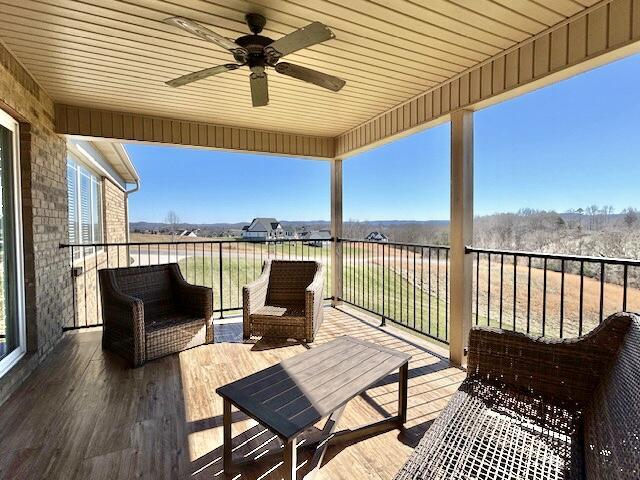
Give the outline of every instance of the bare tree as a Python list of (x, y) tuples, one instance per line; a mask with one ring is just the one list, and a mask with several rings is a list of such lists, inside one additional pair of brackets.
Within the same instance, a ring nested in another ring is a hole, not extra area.
[(364, 238), (366, 234), (366, 230), (367, 226), (365, 222), (361, 222), (357, 219), (350, 218), (348, 221), (343, 224), (343, 232), (346, 238), (359, 239)]
[(605, 227), (608, 223), (610, 215), (612, 215), (614, 211), (614, 207), (610, 205), (604, 205), (601, 210), (601, 212), (604, 218), (602, 219)]
[(634, 226), (638, 221), (639, 216), (638, 212), (639, 211), (632, 207), (629, 207), (623, 211), (624, 215), (624, 222), (628, 228), (630, 228)]
[(594, 204), (595, 205), (588, 206), (585, 211), (586, 213), (589, 217), (589, 228), (593, 230), (595, 228), (596, 224), (596, 215), (597, 217), (599, 211), (599, 207), (598, 206)]
[(176, 232), (178, 225), (181, 221), (177, 214), (172, 210), (170, 210), (167, 214), (165, 218), (165, 223), (169, 225), (170, 232), (173, 237), (175, 237), (177, 232)]

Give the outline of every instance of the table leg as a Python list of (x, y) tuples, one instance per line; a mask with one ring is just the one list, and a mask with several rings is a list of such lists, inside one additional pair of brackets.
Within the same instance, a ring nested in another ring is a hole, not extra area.
[(344, 411), (345, 407), (344, 405), (331, 414), (327, 420), (322, 431), (319, 444), (309, 464), (309, 470), (306, 476), (305, 474), (304, 480), (313, 480), (321, 465), (330, 442), (331, 438), (337, 427), (337, 425)]
[(232, 427), (231, 406), (231, 402), (226, 399), (223, 399), (223, 468), (226, 476), (231, 472), (232, 462)]
[(408, 385), (408, 362), (400, 367), (399, 374), (399, 396), (398, 411), (399, 421), (402, 426), (405, 422), (406, 424), (407, 416)]
[(284, 480), (296, 480), (297, 456), (297, 441), (295, 438), (285, 443), (284, 454)]

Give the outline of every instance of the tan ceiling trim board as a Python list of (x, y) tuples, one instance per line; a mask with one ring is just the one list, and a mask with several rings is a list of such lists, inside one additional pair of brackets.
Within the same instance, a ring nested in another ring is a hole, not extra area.
[[(336, 156), (342, 158), (353, 155), (396, 137), (412, 133), (445, 120), (450, 112), (460, 108), (477, 108), (489, 105), (523, 92), (575, 74), (611, 60), (626, 46), (631, 50), (625, 54), (633, 53), (640, 43), (640, 0), (606, 0), (595, 5), (569, 19), (519, 44), (426, 92), (384, 112), (336, 137)], [(364, 132), (379, 121), (382, 131), (368, 142)], [(406, 110), (418, 112), (419, 122), (406, 121)]]
[(157, 143), (220, 149), (234, 151), (253, 152), (326, 159), (334, 157), (334, 139), (330, 137), (291, 134), (211, 124), (123, 112), (107, 111), (61, 104), (55, 104), (56, 132), (61, 134), (96, 139)]

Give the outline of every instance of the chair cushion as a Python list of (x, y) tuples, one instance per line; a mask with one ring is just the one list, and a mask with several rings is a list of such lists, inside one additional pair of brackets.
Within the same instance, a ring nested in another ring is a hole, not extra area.
[(194, 322), (203, 324), (207, 324), (205, 318), (198, 318), (180, 311), (176, 308), (172, 308), (170, 309), (166, 309), (161, 313), (154, 316), (148, 316), (145, 311), (145, 332), (148, 333), (160, 330), (165, 330), (172, 327), (178, 327), (181, 325), (189, 324)]
[(304, 308), (299, 306), (276, 306), (268, 305), (263, 307), (258, 308), (256, 312), (250, 316), (251, 330), (254, 335), (259, 335), (269, 337), (296, 338), (306, 338), (307, 323), (304, 312)]
[(640, 322), (634, 314), (624, 340), (611, 370), (605, 376), (595, 392), (585, 415), (585, 459), (587, 479), (628, 480), (640, 478)]
[(397, 480), (437, 480), (454, 479), (458, 480), (581, 479), (583, 472), (580, 427), (580, 419), (566, 410), (544, 404), (539, 400), (478, 381), (467, 379), (454, 395), (446, 408), (434, 422), (397, 476)]
[(251, 315), (252, 319), (262, 317), (267, 317), (271, 320), (275, 318), (285, 318), (289, 319), (292, 317), (305, 318), (305, 310), (304, 305), (292, 305), (280, 306), (266, 305), (256, 309), (255, 312)]

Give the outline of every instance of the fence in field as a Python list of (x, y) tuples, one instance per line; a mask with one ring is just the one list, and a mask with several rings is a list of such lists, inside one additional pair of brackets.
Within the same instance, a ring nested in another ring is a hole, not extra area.
[(243, 241), (181, 241), (161, 243), (100, 243), (76, 245), (60, 245), (70, 251), (73, 288), (73, 322), (64, 328), (68, 329), (98, 326), (102, 324), (98, 273), (99, 269), (177, 263), (187, 282), (212, 288), (214, 313), (222, 318), (226, 313), (242, 310), (242, 287), (260, 275), (265, 259), (287, 259), (314, 260), (322, 262), (327, 270), (324, 289), (327, 299), (331, 291), (331, 268), (330, 241), (282, 240), (261, 242)]
[(403, 327), (420, 333), (448, 344), (449, 305), (449, 247), (441, 246), (345, 239), (339, 239), (342, 250), (343, 283), (341, 300), (371, 313), (381, 316), (383, 324), (388, 320)]

